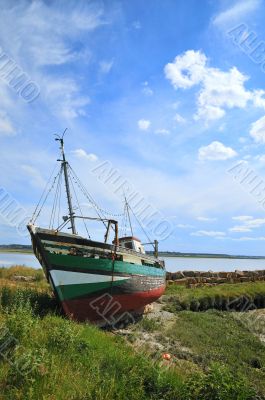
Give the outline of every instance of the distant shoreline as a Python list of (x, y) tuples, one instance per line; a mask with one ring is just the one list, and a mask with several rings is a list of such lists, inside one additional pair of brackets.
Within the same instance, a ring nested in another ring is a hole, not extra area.
[(0, 253), (11, 253), (28, 254), (33, 254), (33, 250), (31, 245), (23, 245), (15, 244), (12, 244), (8, 245), (0, 245)]
[(22, 254), (32, 254), (33, 256), (33, 252), (30, 248), (29, 250), (25, 249), (16, 249), (4, 248), (0, 248), (0, 254), (2, 253), (6, 253), (15, 254), (13, 253)]
[[(159, 257), (190, 258), (207, 258), (230, 259), (265, 259), (265, 256), (252, 256), (236, 255), (222, 254), (200, 253), (186, 253), (166, 251), (159, 252)], [(10, 245), (0, 245), (0, 253), (12, 253), (29, 254), (33, 254), (33, 250), (31, 245), (22, 245), (12, 244)], [(154, 254), (150, 251), (147, 251), (147, 254)]]
[[(233, 259), (265, 259), (265, 256), (251, 256), (235, 255), (219, 254), (199, 253), (190, 253), (170, 252), (159, 252), (159, 257), (189, 258), (204, 258)], [(151, 254), (153, 252), (146, 252)]]

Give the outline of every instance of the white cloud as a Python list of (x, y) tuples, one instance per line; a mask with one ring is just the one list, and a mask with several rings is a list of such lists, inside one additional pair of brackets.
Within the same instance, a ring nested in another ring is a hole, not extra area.
[(185, 118), (184, 118), (179, 114), (177, 112), (173, 118), (174, 121), (180, 123), (184, 123), (186, 122)]
[(90, 103), (90, 98), (87, 96), (80, 95), (80, 89), (76, 82), (72, 79), (63, 78), (57, 79), (46, 78), (45, 86), (43, 83), (43, 88), (45, 97), (48, 103), (50, 103), (53, 113), (65, 119), (73, 119), (79, 116), (83, 116), (85, 112), (84, 107)]
[(255, 142), (264, 144), (265, 142), (265, 116), (263, 116), (263, 117), (257, 120), (256, 122), (252, 123), (250, 131), (250, 135), (255, 141)]
[(243, 223), (241, 225), (235, 226), (229, 229), (230, 232), (251, 232), (253, 229), (258, 228), (259, 228), (265, 225), (265, 218), (258, 218), (254, 219), (253, 217), (249, 216), (237, 216), (239, 217), (234, 217), (231, 219), (235, 220), (240, 221)]
[(44, 188), (46, 184), (46, 182), (42, 177), (39, 170), (36, 169), (36, 168), (29, 165), (21, 165), (21, 169), (26, 173), (29, 178), (29, 181), (32, 186), (39, 188)]
[(177, 224), (177, 228), (184, 229), (194, 228), (194, 226), (189, 224)]
[(259, 90), (254, 90), (252, 93), (252, 99), (254, 106), (258, 107), (263, 108), (265, 109), (265, 101), (264, 94), (265, 96), (265, 91), (261, 89), (257, 89)]
[(159, 135), (169, 135), (170, 133), (171, 132), (167, 129), (166, 129), (162, 128), (164, 129), (159, 129), (155, 130), (155, 133)]
[(245, 216), (238, 216), (232, 217), (233, 220), (244, 221), (250, 220), (254, 218), (251, 216), (247, 216), (243, 215)]
[(173, 63), (168, 63), (164, 69), (166, 78), (169, 79), (175, 89), (187, 89), (200, 84), (201, 88), (198, 94), (197, 101), (197, 111), (194, 117), (195, 119), (214, 120), (222, 118), (225, 114), (226, 110), (236, 107), (241, 108), (245, 108), (249, 100), (254, 100), (257, 107), (257, 94), (253, 95), (253, 93), (246, 90), (244, 85), (248, 77), (242, 74), (236, 67), (232, 67), (229, 71), (223, 71), (217, 68), (212, 68), (207, 65), (208, 60), (204, 53), (200, 51), (189, 50), (184, 53), (176, 57)]
[(255, 159), (262, 163), (265, 163), (265, 154), (261, 155), (259, 155), (255, 157)]
[[(0, 36), (5, 42), (3, 44), (5, 48), (11, 49), (17, 54), (13, 54), (17, 60), (22, 51), (31, 63), (38, 66), (53, 65), (60, 65), (74, 61), (78, 59), (82, 56), (83, 48), (76, 52), (76, 48), (73, 44), (73, 39), (77, 37), (81, 32), (94, 30), (104, 23), (103, 18), (103, 9), (100, 5), (96, 5), (89, 2), (85, 3), (76, 2), (74, 5), (70, 2), (63, 5), (64, 10), (68, 15), (66, 24), (65, 18), (65, 14), (62, 10), (62, 3), (56, 2), (52, 7), (41, 1), (29, 2), (22, 2), (19, 7), (2, 7), (1, 13)], [(16, 20), (16, 29), (9, 29), (8, 25), (12, 20)], [(4, 33), (9, 31), (9, 37)], [(12, 46), (8, 45), (13, 42)]]
[[(8, 54), (29, 77), (41, 87), (41, 95), (38, 101), (42, 102), (43, 110), (47, 108), (59, 119), (71, 119), (85, 115), (86, 111), (84, 108), (90, 100), (87, 94), (83, 94), (86, 89), (83, 85), (84, 79), (84, 71), (91, 59), (91, 51), (89, 47), (89, 33), (106, 23), (104, 19), (104, 8), (102, 4), (97, 2), (66, 2), (56, 1), (51, 4), (41, 1), (23, 2), (18, 6), (3, 2), (0, 15), (0, 28), (1, 46), (6, 50)], [(75, 61), (74, 73), (70, 66), (65, 65)], [(12, 28), (10, 21), (16, 21), (16, 29)], [(21, 108), (17, 100), (14, 109)], [(62, 65), (64, 70), (58, 73)], [(3, 96), (0, 101), (2, 108)], [(67, 15), (67, 23), (64, 16)], [(8, 105), (9, 109), (13, 107)]]
[(239, 238), (232, 238), (232, 240), (237, 241), (265, 241), (265, 237), (243, 237)]
[(140, 119), (138, 122), (138, 127), (140, 130), (144, 130), (145, 131), (149, 129), (150, 128), (151, 122), (148, 120), (144, 119)]
[(184, 89), (189, 88), (199, 83), (203, 80), (206, 70), (206, 63), (207, 59), (205, 55), (199, 51), (189, 50), (182, 55), (176, 56), (176, 57), (173, 63), (168, 63), (164, 69), (166, 78), (170, 80), (175, 89), (182, 88)]
[(207, 146), (203, 146), (199, 148), (198, 155), (199, 160), (226, 160), (234, 157), (238, 154), (230, 147), (227, 147), (220, 142), (216, 141), (213, 142)]
[(230, 227), (229, 231), (234, 232), (249, 232), (253, 231), (251, 229), (244, 226), (235, 226), (231, 228)]
[(253, 219), (245, 221), (245, 225), (248, 227), (253, 228), (258, 228), (264, 225), (265, 225), (265, 218), (256, 218), (258, 219)]
[(142, 92), (144, 94), (147, 96), (151, 96), (155, 93), (153, 91), (149, 86), (149, 85), (148, 81), (144, 81), (142, 85), (143, 85)]
[(154, 92), (153, 91), (150, 87), (144, 87), (142, 90), (143, 94), (145, 94), (147, 96), (152, 96)]
[(15, 128), (14, 128), (12, 123), (5, 112), (1, 111), (0, 112), (0, 136), (12, 136), (16, 134)]
[(192, 236), (197, 236), (202, 237), (200, 236), (213, 237), (218, 237), (223, 236), (221, 237), (225, 236), (225, 232), (217, 231), (213, 231), (199, 230), (199, 231), (191, 233)]
[(198, 110), (195, 118), (210, 120), (218, 119), (224, 116), (226, 108), (230, 109), (236, 107), (241, 108), (245, 108), (247, 104), (247, 101), (251, 99), (251, 94), (245, 89), (244, 84), (248, 78), (237, 70), (236, 66), (225, 72), (215, 68), (207, 68), (207, 72), (204, 79), (202, 89), (198, 97)]
[(103, 74), (108, 74), (112, 68), (113, 64), (113, 60), (109, 61), (101, 61), (99, 64), (100, 68), (100, 72)]
[(215, 16), (213, 20), (213, 24), (218, 26), (222, 26), (226, 25), (230, 23), (234, 23), (235, 21), (243, 18), (249, 16), (250, 13), (257, 10), (261, 4), (261, 0), (245, 0), (243, 1), (239, 1), (235, 4), (229, 8), (221, 12), (217, 15)]
[(213, 217), (211, 217), (213, 218), (200, 216), (196, 218), (198, 221), (208, 222), (212, 222), (217, 220), (217, 218)]
[(95, 154), (91, 153), (88, 154), (84, 149), (77, 149), (72, 152), (75, 156), (79, 158), (83, 158), (93, 162), (98, 160), (98, 158)]

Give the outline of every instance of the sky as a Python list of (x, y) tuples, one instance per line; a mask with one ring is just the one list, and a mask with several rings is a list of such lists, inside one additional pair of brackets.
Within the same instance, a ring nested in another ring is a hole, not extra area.
[[(100, 208), (117, 216), (121, 224), (125, 194), (150, 239), (158, 238), (162, 250), (186, 252), (201, 252), (258, 255), (264, 255), (265, 231), (265, 32), (264, 24), (265, 4), (263, 0), (246, 0), (242, 1), (214, 0), (85, 1), (24, 1), (0, 0), (0, 244), (15, 243), (29, 244), (29, 237), (21, 226), (29, 220), (51, 174), (59, 168), (59, 149), (54, 134), (62, 134), (66, 127), (65, 148), (69, 162)], [(51, 193), (36, 224), (48, 227), (53, 198)], [(81, 193), (77, 195), (85, 215), (94, 215), (89, 200)], [(87, 224), (90, 236), (97, 239), (104, 234), (102, 227)], [(7, 197), (16, 205), (16, 215), (6, 212), (4, 203)], [(140, 228), (132, 216), (132, 223), (135, 234), (146, 241)], [(143, 218), (141, 206), (148, 209), (153, 216)], [(66, 205), (62, 199), (62, 214), (67, 215)], [(117, 183), (111, 174), (114, 170), (117, 178)], [(81, 226), (79, 234), (86, 234)]]

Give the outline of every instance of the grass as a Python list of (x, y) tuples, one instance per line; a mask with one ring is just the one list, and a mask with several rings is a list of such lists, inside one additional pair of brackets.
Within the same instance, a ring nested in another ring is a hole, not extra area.
[[(206, 374), (197, 374), (185, 381), (182, 375), (176, 372), (174, 368), (167, 369), (161, 363), (152, 361), (147, 355), (137, 353), (120, 337), (111, 333), (102, 331), (90, 325), (78, 324), (50, 313), (40, 317), (37, 309), (31, 306), (26, 297), (19, 297), (6, 307), (2, 308), (0, 319), (1, 332), (6, 332), (0, 338), (3, 345), (6, 336), (13, 339), (9, 344), (8, 357), (0, 362), (0, 386), (1, 398), (7, 400), (22, 399), (91, 400), (115, 399), (124, 400), (143, 400), (147, 399), (172, 400), (218, 399), (223, 400), (254, 400), (254, 392), (242, 377), (233, 375), (226, 367), (213, 363)], [(219, 392), (218, 397), (213, 397), (212, 391)]]
[(172, 326), (165, 330), (165, 336), (175, 341), (176, 337), (183, 347), (189, 349), (191, 353), (181, 353), (176, 355), (183, 357), (188, 357), (193, 362), (200, 365), (204, 370), (213, 362), (217, 362), (228, 367), (231, 371), (243, 376), (254, 385), (257, 391), (265, 396), (265, 347), (257, 337), (250, 331), (248, 326), (242, 323), (241, 318), (235, 318), (235, 313), (226, 313), (214, 310), (202, 313), (197, 313), (186, 311), (178, 313), (177, 319)]
[[(3, 276), (0, 280), (0, 348), (10, 338), (7, 358), (0, 359), (0, 399), (55, 400), (115, 400), (250, 400), (265, 399), (265, 350), (263, 345), (241, 320), (234, 317), (234, 313), (211, 311), (201, 313), (186, 311), (178, 312), (174, 311), (173, 319), (169, 324), (157, 319), (142, 319), (134, 328), (135, 338), (140, 337), (144, 334), (151, 337), (159, 336), (161, 343), (165, 342), (174, 360), (170, 362), (162, 362), (163, 349), (156, 352), (156, 357), (152, 357), (148, 352), (138, 351), (122, 337), (112, 332), (106, 332), (88, 324), (78, 324), (63, 317), (57, 304), (44, 279), (30, 283), (12, 281), (13, 274), (26, 275), (17, 267), (10, 272), (3, 271)], [(181, 301), (190, 294), (181, 291), (173, 294), (170, 287), (171, 293), (169, 297), (180, 296)], [(193, 289), (184, 289), (190, 293), (195, 293)], [(30, 270), (29, 275), (35, 272)]]
[(13, 279), (15, 275), (16, 276), (19, 275), (19, 276), (32, 277), (38, 282), (46, 280), (43, 272), (42, 269), (38, 269), (19, 265), (15, 265), (8, 268), (4, 267), (0, 267), (0, 279)]
[[(19, 342), (19, 348), (12, 351), (12, 364), (8, 363), (2, 364), (1, 369), (0, 389), (4, 399), (73, 399), (122, 399), (172, 399), (177, 397), (182, 385), (180, 378), (171, 373), (153, 368), (144, 357), (139, 356), (119, 338), (103, 332), (92, 326), (77, 325), (58, 316), (48, 315), (41, 319), (30, 316), (30, 311), (25, 309), (14, 311), (5, 316), (2, 320)], [(22, 374), (17, 371), (16, 364), (21, 366)]]
[(167, 287), (166, 294), (169, 296), (167, 304), (167, 309), (171, 311), (176, 312), (183, 310), (200, 311), (205, 311), (209, 309), (216, 309), (226, 311), (237, 310), (235, 311), (246, 310), (252, 308), (265, 308), (265, 282), (252, 282), (233, 284), (225, 284), (214, 286), (206, 286), (195, 288), (188, 288), (177, 285), (171, 285)]

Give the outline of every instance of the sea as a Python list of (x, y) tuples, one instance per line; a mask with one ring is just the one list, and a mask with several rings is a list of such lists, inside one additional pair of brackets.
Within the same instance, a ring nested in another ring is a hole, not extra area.
[[(214, 258), (192, 257), (161, 257), (165, 262), (166, 270), (171, 272), (187, 270), (204, 271), (218, 271), (251, 270), (265, 270), (265, 259), (261, 259), (249, 258), (245, 259), (235, 258), (232, 259), (228, 258)], [(0, 253), (0, 266), (8, 267), (12, 265), (24, 265), (36, 268), (40, 268), (40, 264), (34, 255), (30, 254), (12, 253)]]

